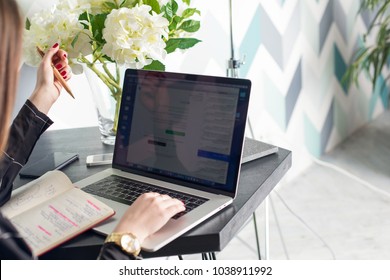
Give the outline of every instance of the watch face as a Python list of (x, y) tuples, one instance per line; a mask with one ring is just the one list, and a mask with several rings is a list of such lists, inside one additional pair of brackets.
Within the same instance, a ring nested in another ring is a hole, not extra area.
[(124, 250), (130, 253), (134, 253), (138, 254), (140, 250), (140, 245), (138, 241), (138, 240), (127, 234), (123, 234), (121, 238), (121, 245)]

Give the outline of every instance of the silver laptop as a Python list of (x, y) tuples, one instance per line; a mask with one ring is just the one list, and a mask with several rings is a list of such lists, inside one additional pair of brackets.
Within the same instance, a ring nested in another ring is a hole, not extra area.
[(198, 75), (127, 69), (125, 75), (119, 120), (112, 167), (76, 183), (76, 185), (91, 193), (117, 211), (114, 217), (95, 228), (97, 232), (105, 234), (112, 232), (116, 224), (133, 200), (134, 193), (155, 191), (177, 197), (186, 203), (186, 211), (174, 217), (159, 231), (144, 241), (142, 250), (154, 252), (230, 204), (236, 196), (240, 169), (251, 84), (250, 80)]

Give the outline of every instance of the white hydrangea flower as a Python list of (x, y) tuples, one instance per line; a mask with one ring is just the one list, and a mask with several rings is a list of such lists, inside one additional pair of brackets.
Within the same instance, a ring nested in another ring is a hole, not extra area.
[(73, 11), (71, 12), (80, 14), (86, 11), (93, 14), (101, 13), (103, 9), (103, 4), (106, 2), (115, 2), (115, 0), (63, 0), (59, 0), (59, 2), (57, 6), (58, 9), (65, 11)]
[[(35, 14), (30, 20), (31, 25), (29, 30), (24, 30), (24, 58), (26, 63), (33, 66), (38, 65), (41, 59), (36, 50), (36, 46), (40, 47), (44, 50), (46, 50), (56, 43), (59, 43), (61, 47), (68, 52), (68, 59), (76, 59), (81, 52), (86, 55), (92, 52), (88, 37), (82, 25), (78, 21), (78, 15), (71, 13), (64, 13), (56, 9), (52, 10), (43, 10), (40, 12)], [(74, 49), (71, 44), (74, 39), (79, 33), (79, 36)]]
[(103, 37), (107, 42), (103, 47), (102, 52), (110, 57), (119, 64), (138, 69), (150, 64), (154, 60), (164, 61), (166, 54), (165, 49), (166, 45), (163, 38), (168, 38), (168, 28), (169, 22), (162, 15), (150, 14), (151, 7), (147, 5), (141, 5), (130, 9), (126, 8), (122, 8), (117, 10), (113, 10), (107, 17), (103, 31)]

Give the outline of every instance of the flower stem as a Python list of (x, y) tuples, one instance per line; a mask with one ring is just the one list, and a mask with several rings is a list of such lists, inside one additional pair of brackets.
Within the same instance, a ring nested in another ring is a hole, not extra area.
[[(119, 113), (121, 105), (121, 98), (118, 98), (116, 101), (115, 113), (114, 120), (113, 129), (112, 129), (115, 134), (116, 134), (119, 120)], [(119, 94), (119, 96), (122, 96), (122, 89)]]
[[(118, 79), (116, 79), (111, 73), (107, 66), (107, 64), (102, 61), (104, 59), (100, 58), (99, 57), (99, 61), (103, 64), (103, 68), (105, 72), (111, 80), (113, 80), (117, 82), (118, 81), (120, 80)], [(117, 67), (116, 66), (115, 71), (117, 71)]]
[(122, 89), (120, 85), (120, 79), (119, 66), (115, 63), (115, 74), (111, 73), (109, 67), (108, 69), (107, 63), (98, 59), (102, 64), (102, 68), (104, 71), (98, 69), (95, 63), (90, 61), (86, 57), (82, 56), (79, 58), (80, 62), (85, 63), (86, 66), (93, 71), (102, 82), (107, 86), (111, 93), (112, 98), (116, 101), (115, 110), (114, 121), (112, 130), (116, 135), (119, 118), (119, 114), (122, 94)]
[[(82, 57), (81, 60), (84, 63), (108, 86), (115, 100), (119, 100), (117, 99), (122, 95), (117, 93), (122, 91), (120, 84), (119, 86), (119, 81), (115, 80), (111, 73), (110, 76), (106, 75), (97, 69), (97, 68), (94, 63), (92, 63), (87, 59), (84, 57)], [(104, 71), (109, 71), (109, 69), (104, 67), (107, 67), (104, 62), (103, 65)]]

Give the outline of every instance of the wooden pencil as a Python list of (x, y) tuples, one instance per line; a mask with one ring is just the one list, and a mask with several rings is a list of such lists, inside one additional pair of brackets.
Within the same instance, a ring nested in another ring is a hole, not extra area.
[[(53, 72), (56, 79), (60, 82), (63, 87), (69, 94), (69, 95), (75, 99), (75, 98), (69, 86), (62, 76), (53, 64), (54, 63), (51, 63), (52, 69), (53, 67)], [(37, 46), (37, 51), (40, 55), (43, 58), (45, 54), (42, 49)]]

